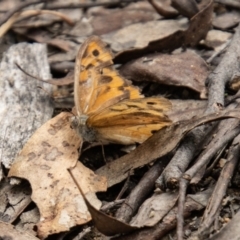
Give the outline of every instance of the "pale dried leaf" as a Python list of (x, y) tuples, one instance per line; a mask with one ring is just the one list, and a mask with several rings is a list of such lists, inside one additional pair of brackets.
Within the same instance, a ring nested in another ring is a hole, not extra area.
[(219, 30), (216, 30), (214, 29), (209, 31), (204, 41), (202, 41), (207, 47), (211, 47), (212, 48), (216, 51), (219, 51), (222, 47), (222, 45), (226, 43), (230, 38), (231, 40), (232, 34), (230, 33)]
[[(37, 205), (39, 209), (41, 217), (40, 221), (37, 226), (38, 228), (38, 235), (41, 237), (46, 237), (50, 234), (67, 231), (72, 227), (78, 225), (83, 224), (91, 220), (90, 214), (80, 193), (66, 169), (74, 167), (78, 158), (78, 150), (81, 140), (74, 130), (70, 128), (70, 123), (69, 119), (73, 114), (64, 112), (50, 120), (37, 130), (26, 144), (12, 166), (9, 173), (9, 177), (13, 176), (27, 179), (30, 183), (32, 188), (32, 199)], [(99, 210), (101, 203), (95, 196), (95, 191), (102, 191), (106, 190), (106, 182), (105, 178), (97, 176), (94, 173), (79, 162), (73, 170), (74, 174), (79, 181), (84, 193), (93, 206)]]
[(226, 12), (218, 15), (214, 18), (213, 22), (213, 26), (217, 28), (218, 29), (227, 29), (235, 27), (240, 21), (240, 15), (239, 11), (232, 11), (230, 12)]
[(144, 23), (137, 23), (123, 28), (119, 30), (115, 33), (111, 33), (108, 35), (103, 35), (103, 40), (106, 42), (111, 43), (111, 48), (115, 51), (121, 51), (125, 49), (132, 48), (142, 48), (147, 46), (149, 42), (160, 39), (164, 38), (180, 30), (186, 30), (188, 26), (188, 22), (186, 18), (182, 18), (184, 19), (168, 20), (155, 21), (151, 21)]
[(32, 235), (25, 231), (16, 230), (14, 226), (8, 223), (0, 222), (0, 239), (7, 240), (38, 240), (40, 239)]

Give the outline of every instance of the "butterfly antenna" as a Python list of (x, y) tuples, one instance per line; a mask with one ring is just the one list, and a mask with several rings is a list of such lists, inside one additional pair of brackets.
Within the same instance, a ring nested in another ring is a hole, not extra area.
[(105, 163), (107, 163), (105, 155), (104, 146), (105, 145), (101, 144), (102, 150), (103, 160), (104, 158)]
[(80, 158), (83, 151), (81, 150), (83, 150), (82, 145), (83, 147), (83, 141), (81, 141), (79, 148), (79, 155), (80, 153), (79, 158)]
[(48, 83), (48, 82), (40, 78), (29, 73), (25, 70), (16, 62), (14, 62), (17, 67), (26, 75), (35, 79), (43, 82)]

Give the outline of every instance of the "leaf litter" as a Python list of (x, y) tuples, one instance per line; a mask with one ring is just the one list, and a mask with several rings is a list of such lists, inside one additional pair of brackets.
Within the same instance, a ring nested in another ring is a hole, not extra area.
[[(119, 6), (119, 1), (111, 8), (98, 7), (90, 8), (85, 6), (85, 11), (74, 9), (65, 10), (66, 2), (39, 4), (36, 11), (58, 8), (64, 18), (49, 18), (41, 15), (31, 17), (31, 21), (26, 20), (16, 23), (17, 17), (11, 19), (7, 28), (3, 29), (3, 37), (9, 28), (27, 40), (48, 44), (50, 66), (62, 77), (63, 73), (71, 72), (76, 51), (85, 38), (93, 34), (99, 34), (116, 52), (115, 63), (123, 63), (120, 69), (122, 75), (131, 80), (146, 92), (158, 85), (171, 86), (166, 92), (167, 97), (172, 97), (173, 108), (168, 114), (175, 124), (160, 131), (130, 153), (122, 157), (121, 150), (113, 153), (115, 161), (110, 161), (111, 157), (108, 153), (108, 146), (104, 146), (105, 154), (103, 165), (95, 173), (78, 161), (79, 154), (78, 150), (82, 143), (69, 124), (70, 113), (63, 112), (50, 120), (37, 130), (23, 147), (9, 171), (8, 176), (27, 179), (32, 189), (31, 198), (35, 203), (39, 211), (39, 223), (31, 223), (37, 225), (37, 236), (43, 239), (60, 232), (71, 233), (72, 227), (90, 224), (106, 235), (124, 234), (113, 239), (155, 239), (165, 236), (181, 222), (175, 217), (181, 213), (177, 208), (177, 204), (186, 206), (182, 215), (187, 218), (194, 216), (193, 211), (202, 210), (206, 207), (213, 190), (212, 185), (218, 186), (213, 178), (208, 182), (194, 182), (202, 191), (189, 184), (189, 190), (196, 194), (186, 194), (185, 204), (178, 196), (178, 189), (166, 191), (157, 189), (148, 196), (138, 202), (138, 213), (134, 213), (129, 224), (115, 218), (113, 209), (109, 210), (109, 216), (99, 211), (102, 204), (99, 199), (109, 198), (114, 207), (114, 190), (125, 179), (129, 178), (131, 183), (139, 181), (139, 171), (149, 171), (144, 168), (154, 168), (153, 162), (176, 153), (190, 131), (200, 125), (211, 126), (210, 121), (219, 121), (223, 118), (239, 118), (238, 110), (227, 110), (221, 111), (224, 106), (221, 101), (211, 102), (211, 84), (207, 86), (215, 62), (211, 62), (212, 66), (207, 66), (204, 61), (206, 58), (224, 53), (223, 47), (232, 36), (226, 29), (233, 29), (239, 21), (237, 9), (224, 15), (221, 7), (213, 9), (213, 2), (205, 0), (197, 6), (189, 2), (185, 5), (173, 3), (169, 9), (170, 1), (165, 1), (160, 4), (154, 1), (132, 3)], [(57, 85), (58, 89), (53, 96), (59, 94), (65, 85), (71, 88), (64, 91), (64, 96), (72, 96), (71, 87), (72, 79), (64, 77), (55, 84), (56, 79), (49, 79), (49, 83)], [(27, 197), (15, 215), (10, 212), (9, 223), (20, 215), (21, 221), (27, 221), (27, 208), (31, 199)], [(6, 194), (10, 188), (4, 187), (0, 196), (7, 205)], [(219, 29), (209, 31), (212, 25), (212, 12), (216, 12), (213, 23)], [(72, 172), (79, 185), (79, 189), (67, 171), (73, 168)], [(216, 113), (204, 115), (209, 106), (216, 109)], [(69, 18), (76, 24), (73, 28), (63, 22)], [(41, 81), (47, 81), (34, 75), (27, 69), (22, 70)], [(164, 174), (160, 174), (165, 182), (165, 186), (171, 186)], [(176, 238), (181, 239), (181, 228), (177, 228)], [(96, 198), (96, 192), (107, 191), (103, 196)], [(174, 88), (186, 94), (173, 94)], [(196, 155), (205, 149), (199, 145)], [(102, 151), (90, 146), (88, 150), (95, 149), (102, 156)], [(125, 198), (131, 189), (128, 185), (128, 191), (122, 194)], [(60, 101), (54, 106), (65, 106)], [(187, 97), (187, 100), (180, 99), (179, 95)], [(185, 169), (179, 166), (184, 177)], [(10, 9), (10, 5), (5, 2), (6, 9)], [(238, 81), (236, 71), (233, 80)], [(210, 98), (205, 102), (198, 98)], [(38, 212), (35, 208), (29, 216)], [(218, 181), (225, 182), (223, 175)], [(200, 233), (193, 229), (192, 235)], [(113, 23), (103, 26), (106, 21)], [(192, 219), (189, 226), (196, 223)], [(66, 239), (74, 239), (68, 234)], [(17, 10), (19, 15), (25, 11)], [(4, 213), (4, 204), (0, 209)], [(77, 4), (72, 0), (70, 5)], [(9, 201), (13, 206), (15, 201)], [(71, 102), (69, 107), (74, 107)], [(148, 187), (155, 189), (153, 185)], [(140, 178), (144, 178), (142, 173)]]

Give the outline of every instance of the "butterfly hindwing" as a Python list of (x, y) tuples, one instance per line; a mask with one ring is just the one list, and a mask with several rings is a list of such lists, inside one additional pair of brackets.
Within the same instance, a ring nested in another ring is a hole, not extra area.
[(171, 107), (171, 103), (167, 99), (161, 98), (143, 98), (141, 99), (130, 99), (124, 100), (106, 109), (95, 115), (90, 115), (87, 121), (87, 124), (90, 128), (95, 129), (97, 138), (104, 142), (110, 142), (124, 144), (132, 144), (137, 142), (141, 143), (151, 136), (154, 132), (162, 128), (171, 124), (171, 122), (165, 114)]
[(165, 113), (171, 109), (171, 104), (166, 98), (162, 98), (150, 97), (152, 98), (130, 99), (124, 100), (114, 105), (107, 108), (96, 114), (90, 115), (87, 121), (88, 126), (95, 128), (99, 128), (107, 126), (130, 126), (137, 125), (158, 124), (161, 122), (165, 122), (169, 123), (170, 121)]
[(98, 139), (101, 139), (101, 142), (105, 143), (109, 143), (109, 142), (113, 143), (126, 145), (145, 142), (144, 141), (147, 139), (154, 133), (160, 129), (162, 128), (170, 125), (170, 121), (168, 122), (164, 122), (157, 124), (140, 125), (130, 126), (121, 126), (121, 128), (114, 126), (116, 127), (107, 127), (99, 128), (97, 131), (97, 135), (96, 135)]

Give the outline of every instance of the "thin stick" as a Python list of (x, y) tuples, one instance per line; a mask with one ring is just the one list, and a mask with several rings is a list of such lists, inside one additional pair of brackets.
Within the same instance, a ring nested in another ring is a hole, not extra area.
[(20, 11), (22, 9), (31, 5), (33, 5), (49, 1), (50, 0), (39, 0), (41, 1), (37, 0), (39, 1), (28, 2), (22, 3), (17, 6), (14, 8), (8, 11), (2, 18), (1, 20), (0, 18), (0, 26), (4, 23), (8, 21), (10, 17), (11, 17), (16, 13)]
[(116, 0), (118, 1), (113, 1), (97, 3), (93, 3), (75, 4), (67, 4), (69, 5), (63, 4), (48, 6), (46, 6), (46, 9), (52, 10), (61, 9), (68, 9), (85, 8), (89, 8), (99, 6), (112, 6), (123, 3), (128, 3), (140, 1), (141, 0)]

